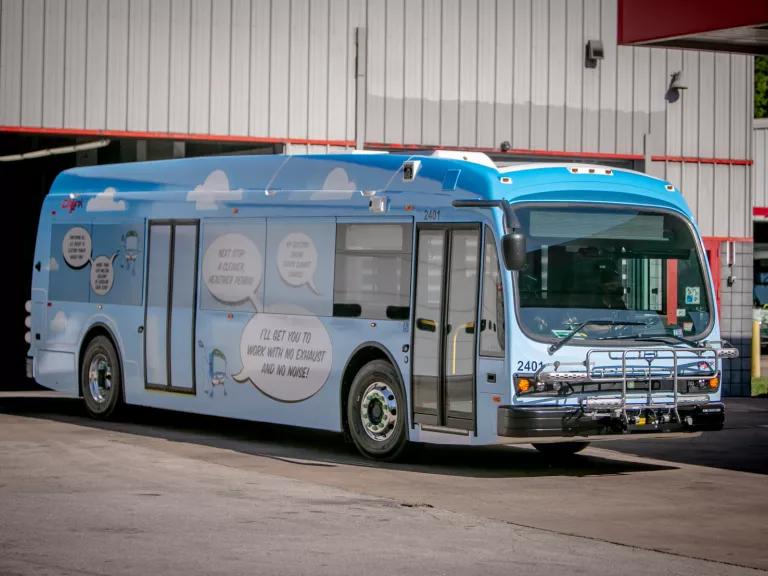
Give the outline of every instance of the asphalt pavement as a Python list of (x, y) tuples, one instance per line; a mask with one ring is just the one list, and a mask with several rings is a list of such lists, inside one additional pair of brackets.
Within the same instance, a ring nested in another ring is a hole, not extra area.
[(767, 571), (768, 480), (767, 476), (768, 400), (730, 400), (726, 430), (684, 440), (605, 442), (569, 460), (553, 462), (527, 447), (464, 448), (440, 446), (415, 449), (404, 462), (384, 464), (363, 459), (337, 434), (147, 409), (130, 409), (116, 422), (96, 422), (86, 417), (79, 402), (47, 393), (0, 393), (0, 574), (202, 574), (363, 574), (383, 572), (401, 574), (755, 574)]

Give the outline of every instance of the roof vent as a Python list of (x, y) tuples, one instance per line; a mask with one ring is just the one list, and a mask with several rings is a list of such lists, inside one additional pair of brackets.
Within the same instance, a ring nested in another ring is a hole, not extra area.
[(486, 166), (490, 168), (496, 169), (497, 167), (491, 158), (486, 153), (472, 151), (452, 150), (435, 150), (427, 155), (437, 158), (442, 158), (466, 161)]

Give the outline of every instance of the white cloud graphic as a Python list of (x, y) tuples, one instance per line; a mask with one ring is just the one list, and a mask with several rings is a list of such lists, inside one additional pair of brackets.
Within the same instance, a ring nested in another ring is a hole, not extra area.
[(225, 172), (221, 170), (213, 170), (208, 176), (202, 185), (196, 186), (194, 190), (188, 193), (186, 199), (191, 202), (196, 202), (196, 210), (214, 210), (218, 209), (218, 202), (230, 200), (238, 200), (242, 199), (243, 189), (230, 190), (228, 178)]
[(323, 184), (322, 191), (317, 191), (312, 194), (310, 199), (315, 200), (325, 200), (350, 199), (357, 188), (356, 182), (350, 180), (347, 172), (344, 168), (338, 167), (329, 172)]
[(49, 261), (49, 263), (48, 267), (49, 271), (56, 271), (60, 268), (59, 267), (58, 263), (55, 257), (51, 257)]
[(66, 315), (63, 311), (58, 311), (54, 317), (50, 324), (50, 331), (54, 333), (65, 333), (67, 328), (68, 323), (68, 319)]
[(126, 203), (122, 200), (115, 201), (116, 189), (112, 187), (107, 187), (104, 191), (98, 194), (88, 201), (86, 208), (86, 211), (91, 212), (114, 211), (126, 211)]

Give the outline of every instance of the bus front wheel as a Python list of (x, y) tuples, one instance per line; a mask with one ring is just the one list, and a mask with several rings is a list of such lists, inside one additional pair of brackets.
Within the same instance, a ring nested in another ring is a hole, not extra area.
[(401, 454), (407, 442), (406, 417), (406, 402), (398, 373), (390, 363), (382, 360), (375, 360), (364, 365), (355, 376), (350, 388), (347, 405), (347, 418), (350, 434), (355, 445), (360, 452), (367, 457), (382, 460), (394, 460)]
[(548, 456), (557, 457), (564, 457), (573, 455), (585, 449), (589, 444), (589, 442), (564, 442), (562, 443), (534, 443), (533, 446), (541, 453)]
[(118, 354), (112, 342), (106, 336), (97, 336), (90, 341), (85, 350), (81, 367), (81, 387), (86, 409), (90, 416), (99, 419), (108, 419), (122, 403), (122, 378)]

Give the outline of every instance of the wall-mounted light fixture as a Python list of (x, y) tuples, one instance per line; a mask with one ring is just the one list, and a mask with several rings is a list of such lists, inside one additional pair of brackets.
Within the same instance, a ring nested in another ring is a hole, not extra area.
[(604, 59), (604, 50), (602, 41), (598, 40), (588, 40), (585, 49), (585, 62), (584, 64), (586, 68), (596, 68), (599, 60)]
[(676, 102), (680, 96), (680, 90), (684, 90), (688, 88), (684, 80), (682, 71), (678, 71), (671, 74), (671, 78), (669, 86), (665, 96), (666, 100), (671, 103)]

